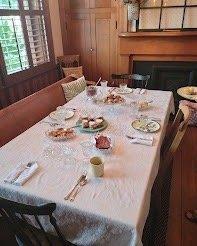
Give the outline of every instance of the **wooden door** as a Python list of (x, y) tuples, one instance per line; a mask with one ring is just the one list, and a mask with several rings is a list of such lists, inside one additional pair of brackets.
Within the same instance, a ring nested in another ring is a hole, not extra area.
[(69, 0), (70, 5), (70, 9), (72, 10), (77, 9), (84, 9), (89, 8), (89, 0)]
[(111, 80), (111, 74), (116, 72), (117, 42), (117, 32), (116, 13), (115, 8), (114, 10), (106, 11), (99, 12), (91, 14), (91, 27), (92, 49), (92, 66), (93, 80), (97, 80), (100, 77), (109, 81)]
[(87, 80), (92, 80), (92, 65), (91, 54), (92, 56), (91, 49), (91, 36), (90, 21), (90, 17), (89, 13), (71, 13), (70, 15), (70, 19), (68, 25), (69, 30), (68, 30), (70, 42), (70, 53), (73, 54), (79, 54), (80, 56), (80, 60), (81, 64), (83, 67), (83, 71), (85, 76)]
[(90, 8), (110, 8), (111, 6), (111, 0), (90, 0)]

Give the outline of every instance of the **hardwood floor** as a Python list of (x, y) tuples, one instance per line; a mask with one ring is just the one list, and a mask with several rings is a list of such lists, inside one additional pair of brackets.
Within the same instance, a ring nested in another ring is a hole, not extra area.
[[(167, 246), (197, 246), (197, 225), (190, 222), (185, 218), (184, 213), (189, 209), (197, 209), (197, 128), (189, 127), (184, 138), (182, 143), (175, 157), (173, 175), (172, 186), (170, 207), (169, 216), (168, 230), (167, 237)], [(5, 226), (0, 222), (0, 242), (4, 245), (14, 246), (15, 244), (10, 236)]]
[(189, 127), (179, 149), (176, 154), (174, 162), (174, 166), (172, 184), (170, 204), (169, 218), (167, 238), (167, 246), (193, 246), (197, 245), (197, 224), (192, 223), (185, 218), (185, 212), (190, 209), (197, 209), (197, 127)]

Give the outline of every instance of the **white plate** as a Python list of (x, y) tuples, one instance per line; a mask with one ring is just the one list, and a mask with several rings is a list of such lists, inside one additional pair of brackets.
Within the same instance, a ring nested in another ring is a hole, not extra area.
[(56, 110), (58, 111), (54, 111), (49, 114), (49, 117), (54, 120), (59, 120), (57, 121), (66, 120), (72, 118), (74, 115), (74, 111), (70, 110)]
[(68, 140), (74, 138), (76, 136), (76, 132), (74, 131), (72, 132), (74, 133), (66, 136), (57, 136), (59, 137), (51, 136), (49, 135), (51, 131), (52, 130), (47, 130), (49, 131), (45, 132), (46, 136), (51, 139), (55, 141)]
[(133, 92), (133, 89), (132, 88), (128, 88), (128, 87), (124, 89), (120, 88), (117, 88), (115, 91), (116, 93), (121, 94), (129, 94)]
[(156, 121), (149, 119), (138, 119), (132, 122), (132, 126), (133, 128), (142, 132), (151, 133), (157, 132), (160, 128), (161, 127), (159, 123)]
[(190, 94), (190, 90), (192, 90), (196, 92), (197, 92), (197, 87), (195, 86), (186, 86), (188, 87), (183, 87), (178, 89), (177, 92), (181, 97), (191, 100), (197, 101), (197, 95), (194, 95)]

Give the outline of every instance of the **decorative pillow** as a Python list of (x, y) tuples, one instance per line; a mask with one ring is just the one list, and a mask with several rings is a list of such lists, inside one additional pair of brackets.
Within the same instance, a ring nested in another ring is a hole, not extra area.
[(72, 67), (66, 68), (62, 67), (62, 69), (66, 78), (68, 76), (70, 75), (73, 75), (77, 78), (79, 78), (83, 76), (83, 67), (81, 66), (79, 67)]
[(84, 76), (74, 81), (67, 83), (62, 84), (62, 86), (65, 96), (66, 100), (69, 101), (84, 90), (85, 90), (86, 85), (86, 81)]

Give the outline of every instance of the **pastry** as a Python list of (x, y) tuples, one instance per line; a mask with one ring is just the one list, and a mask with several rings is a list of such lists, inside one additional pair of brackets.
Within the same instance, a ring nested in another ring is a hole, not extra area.
[(96, 137), (95, 136), (96, 144), (96, 148), (101, 149), (109, 149), (111, 146), (111, 139), (109, 137), (101, 135), (100, 135)]
[(111, 94), (107, 96), (104, 100), (105, 103), (112, 103), (117, 104), (115, 103), (120, 103), (124, 102), (124, 98), (123, 98), (119, 95), (117, 95)]

